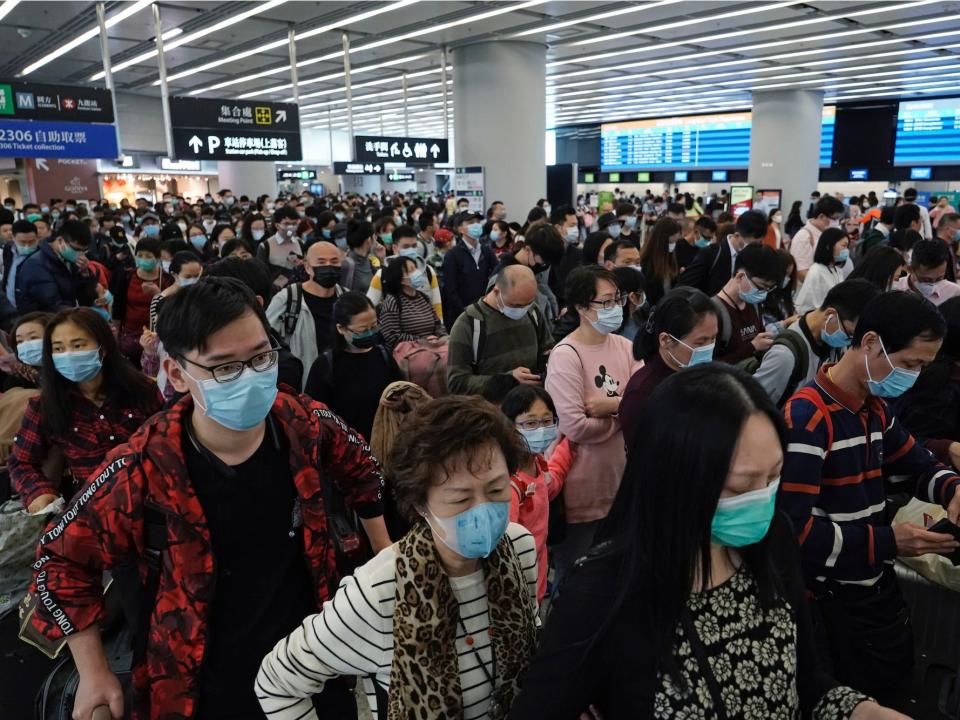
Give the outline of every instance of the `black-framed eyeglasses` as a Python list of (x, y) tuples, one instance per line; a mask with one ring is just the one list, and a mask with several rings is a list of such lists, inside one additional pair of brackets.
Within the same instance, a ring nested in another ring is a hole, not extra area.
[(621, 306), (622, 307), (626, 305), (628, 298), (627, 294), (619, 294), (612, 299), (604, 300), (591, 300), (590, 304), (599, 306), (605, 310), (609, 310), (617, 306)]
[(244, 361), (232, 361), (212, 366), (207, 366), (183, 357), (184, 361), (210, 372), (214, 380), (219, 383), (229, 383), (240, 377), (245, 367), (249, 367), (256, 372), (266, 372), (277, 364), (279, 356), (279, 349), (273, 348), (267, 351), (263, 351)]
[(540, 428), (546, 428), (555, 427), (557, 423), (556, 417), (550, 417), (552, 418), (538, 419), (533, 419), (515, 423), (517, 427), (531, 431)]

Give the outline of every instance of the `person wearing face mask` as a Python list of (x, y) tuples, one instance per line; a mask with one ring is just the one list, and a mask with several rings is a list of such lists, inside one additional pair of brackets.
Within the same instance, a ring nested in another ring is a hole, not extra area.
[(89, 305), (96, 295), (97, 277), (90, 269), (86, 254), (91, 238), (89, 228), (80, 221), (68, 221), (62, 224), (53, 240), (42, 243), (39, 251), (32, 253), (20, 267), (15, 278), (15, 294), (17, 311), (21, 313), (37, 311), (54, 312), (80, 304)]
[(633, 342), (640, 329), (645, 323), (650, 311), (650, 306), (645, 296), (645, 285), (643, 276), (636, 266), (625, 265), (613, 268), (612, 271), (616, 277), (621, 290), (628, 298), (623, 311), (623, 324), (615, 333)]
[(565, 306), (565, 299), (563, 293), (566, 278), (573, 269), (582, 263), (583, 255), (583, 250), (581, 246), (581, 221), (573, 207), (565, 205), (555, 208), (551, 213), (549, 221), (557, 230), (564, 242), (564, 248), (563, 255), (559, 262), (551, 266), (548, 280), (550, 287), (560, 306)]
[[(535, 645), (537, 569), (534, 539), (525, 528), (508, 522), (512, 477), (525, 453), (518, 432), (496, 408), (475, 398), (445, 397), (424, 404), (405, 419), (402, 440), (394, 446), (388, 459), (397, 507), (413, 525), (401, 540), (344, 579), (332, 601), (277, 644), (264, 659), (254, 685), (263, 711), (272, 719), (291, 720), (311, 714), (311, 697), (339, 674), (361, 675), (372, 716), (437, 717), (438, 708), (463, 708), (445, 714), (478, 718), (503, 718), (507, 714)], [(359, 641), (365, 648), (361, 655), (355, 652)]]
[[(11, 482), (28, 512), (36, 512), (61, 496), (67, 499), (88, 480), (109, 452), (122, 443), (151, 415), (162, 407), (162, 400), (154, 383), (141, 374), (123, 358), (109, 325), (89, 308), (73, 308), (51, 318), (44, 331), (40, 362), (40, 396), (30, 401), (8, 462)], [(44, 472), (44, 465), (54, 446), (60, 451), (73, 482), (57, 487)]]
[(704, 363), (712, 362), (719, 328), (717, 310), (708, 297), (694, 288), (681, 287), (670, 291), (650, 313), (634, 340), (634, 356), (643, 361), (643, 365), (630, 379), (624, 391), (619, 414), (625, 440), (628, 447), (651, 395), (657, 386), (679, 370)]
[(622, 394), (630, 378), (643, 364), (634, 359), (631, 342), (615, 333), (623, 325), (623, 308), (627, 300), (612, 272), (597, 266), (585, 266), (572, 272), (567, 281), (566, 295), (569, 312), (580, 316), (580, 326), (555, 346), (549, 357), (545, 386), (557, 405), (560, 431), (578, 446), (577, 458), (568, 475), (564, 490), (568, 526), (566, 539), (558, 548), (558, 573), (562, 575), (590, 546), (595, 532), (610, 509), (624, 469), (623, 436), (618, 414)]
[(614, 241), (618, 240), (622, 232), (623, 228), (614, 213), (609, 212), (600, 215), (597, 221), (598, 230), (604, 233)]
[(140, 218), (140, 224), (135, 234), (138, 241), (145, 238), (159, 239), (161, 235), (161, 226), (159, 218), (156, 214), (152, 212), (144, 213)]
[(717, 223), (708, 215), (703, 215), (692, 222), (692, 229), (677, 242), (674, 253), (681, 273), (691, 265), (701, 250), (708, 247), (714, 242), (717, 235)]
[(488, 245), (481, 242), (483, 231), (483, 217), (480, 213), (466, 212), (457, 216), (454, 225), (458, 238), (456, 244), (444, 255), (443, 270), (444, 283), (443, 292), (443, 315), (446, 326), (450, 329), (466, 307), (480, 299), (487, 289), (489, 279), (497, 264), (495, 255)]
[(950, 259), (947, 265), (945, 279), (953, 282), (957, 282), (957, 261), (955, 248), (960, 241), (960, 214), (953, 212), (947, 212), (940, 216), (936, 226), (936, 233), (934, 239), (940, 241), (947, 247)]
[(668, 216), (659, 219), (653, 227), (649, 239), (644, 243), (640, 257), (640, 263), (644, 277), (647, 298), (651, 305), (656, 305), (666, 292), (676, 285), (679, 277), (680, 271), (675, 252), (678, 243), (682, 238), (680, 224)]
[(638, 224), (637, 209), (635, 205), (626, 202), (622, 202), (616, 207), (617, 224), (621, 227), (621, 231), (617, 239), (632, 243), (639, 248), (641, 244), (641, 239)]
[(773, 343), (774, 337), (772, 333), (765, 331), (760, 307), (765, 301), (769, 292), (782, 282), (785, 269), (776, 251), (760, 244), (748, 246), (737, 255), (734, 274), (713, 300), (720, 321), (716, 359), (733, 364), (743, 361), (757, 354), (766, 352)]
[(767, 233), (763, 240), (764, 244), (776, 250), (784, 246), (783, 221), (783, 215), (780, 208), (773, 208), (769, 214), (769, 220)]
[[(332, 596), (337, 584), (335, 544), (320, 478), (342, 494), (350, 512), (357, 512), (376, 552), (390, 543), (382, 518), (383, 481), (377, 461), (340, 419), (319, 403), (277, 390), (278, 353), (270, 341), (263, 311), (254, 293), (237, 280), (210, 277), (169, 297), (158, 324), (158, 334), (169, 355), (164, 361), (166, 375), (183, 396), (174, 406), (150, 418), (94, 472), (84, 494), (65, 511), (55, 532), (41, 540), (44, 562), (36, 569), (46, 602), (31, 616), (32, 630), (52, 640), (66, 637), (80, 676), (73, 712), (87, 718), (95, 706), (109, 705), (113, 717), (198, 717), (197, 708), (210, 708), (228, 718), (254, 717), (259, 709), (252, 685), (260, 661), (273, 644)], [(134, 660), (132, 708), (125, 708), (120, 683), (106, 663), (97, 625), (102, 615), (103, 569), (120, 557), (129, 563), (130, 573), (114, 572), (121, 593), (134, 592), (145, 582), (156, 591), (143, 593), (136, 633), (147, 649)], [(340, 717), (353, 702), (352, 690), (331, 685), (315, 705), (322, 716)], [(57, 623), (63, 608), (69, 608), (69, 624)], [(158, 564), (147, 559), (156, 552), (162, 557)]]
[(789, 523), (774, 505), (787, 444), (785, 423), (759, 387), (744, 374), (716, 364), (685, 370), (666, 379), (649, 398), (658, 411), (644, 414), (628, 450), (627, 470), (610, 516), (592, 552), (571, 572), (546, 627), (510, 716), (511, 720), (576, 720), (588, 706), (593, 717), (802, 717), (814, 720), (908, 720), (905, 716), (878, 705), (865, 694), (838, 683), (820, 668), (798, 551)]
[(446, 330), (426, 294), (416, 288), (424, 284), (419, 279), (424, 271), (410, 258), (400, 256), (382, 270), (383, 300), (377, 308), (378, 318), (386, 347), (394, 354), (394, 358), (400, 363), (405, 355), (415, 351), (425, 343), (442, 355), (443, 371), (446, 372), (447, 338)]
[(950, 299), (960, 295), (960, 286), (946, 278), (950, 255), (947, 246), (938, 239), (918, 241), (912, 248), (909, 273), (894, 283), (894, 289), (915, 293), (938, 306)]
[(304, 263), (303, 257), (304, 253), (303, 245), (296, 232), (301, 220), (294, 208), (287, 206), (275, 210), (272, 221), (276, 232), (257, 247), (257, 259), (267, 265), (276, 289), (282, 288), (293, 280), (294, 274)]
[(25, 220), (20, 220), (12, 223), (12, 242), (4, 244), (2, 250), (2, 280), (0, 280), (0, 288), (13, 309), (16, 309), (16, 278), (20, 268), (26, 260), (40, 249), (36, 228), (34, 224)]
[(841, 201), (830, 195), (824, 195), (813, 207), (809, 218), (804, 226), (796, 232), (791, 241), (790, 250), (796, 260), (798, 271), (801, 281), (805, 280), (807, 273), (813, 265), (815, 261), (814, 257), (820, 236), (827, 228), (839, 228), (840, 222), (845, 213), (845, 207)]
[(803, 313), (820, 306), (829, 290), (841, 282), (848, 273), (847, 268), (852, 272), (852, 263), (850, 262), (849, 239), (845, 231), (839, 228), (827, 228), (818, 239), (814, 255), (814, 261), (808, 270), (806, 277), (795, 297), (795, 304), (798, 312)]
[(536, 542), (538, 575), (537, 598), (539, 603), (546, 594), (549, 569), (547, 545), (551, 519), (550, 514), (551, 502), (560, 496), (569, 469), (576, 456), (576, 450), (568, 439), (558, 436), (556, 409), (552, 399), (544, 389), (537, 385), (518, 385), (506, 395), (501, 404), (501, 411), (514, 425), (523, 438), (528, 452), (511, 478), (512, 489), (509, 520), (518, 523), (530, 531)]
[(253, 212), (244, 215), (241, 227), (239, 233), (239, 237), (245, 241), (249, 247), (256, 248), (263, 242), (266, 236), (267, 223), (265, 217), (257, 212)]
[(436, 233), (440, 228), (436, 213), (428, 209), (421, 212), (416, 222), (413, 227), (418, 228), (419, 232), (417, 238), (420, 251), (424, 258), (429, 258), (436, 253), (435, 237)]
[(134, 364), (138, 365), (142, 351), (140, 340), (144, 329), (150, 329), (150, 308), (153, 298), (174, 283), (174, 278), (162, 270), (160, 263), (162, 245), (160, 240), (153, 238), (144, 238), (138, 242), (135, 256), (136, 268), (123, 273), (114, 274), (111, 279), (111, 291), (113, 296), (112, 317), (119, 322), (119, 339), (121, 350)]
[[(387, 258), (385, 263), (388, 265), (402, 257), (412, 260), (418, 265), (413, 277), (414, 289), (429, 296), (435, 312), (442, 322), (443, 317), (442, 306), (442, 300), (438, 279), (435, 271), (420, 254), (420, 245), (417, 240), (416, 232), (411, 225), (399, 225), (393, 233), (393, 244), (396, 254)], [(374, 274), (366, 294), (375, 307), (379, 307), (383, 298), (382, 275), (382, 268)]]
[(509, 224), (504, 221), (492, 220), (488, 220), (484, 227), (484, 235), (487, 239), (498, 260), (504, 255), (514, 250), (514, 245), (510, 231)]
[(305, 266), (308, 278), (305, 282), (287, 285), (283, 290), (274, 295), (266, 309), (268, 323), (303, 363), (303, 376), (300, 387), (307, 378), (307, 374), (319, 355), (331, 346), (334, 338), (333, 310), (336, 300), (344, 291), (340, 284), (342, 269), (342, 253), (332, 242), (320, 241), (311, 246), (306, 253)]
[(822, 367), (814, 383), (798, 391), (786, 404), (785, 413), (790, 432), (778, 503), (789, 515), (801, 543), (805, 579), (821, 641), (821, 657), (832, 662), (837, 678), (885, 703), (905, 708), (912, 694), (913, 641), (908, 612), (899, 589), (893, 565), (894, 558), (954, 552), (959, 545), (950, 534), (933, 533), (909, 522), (891, 525), (886, 512), (886, 476), (908, 477), (897, 487), (927, 502), (943, 505), (951, 522), (960, 522), (960, 478), (921, 446), (897, 419), (895, 410), (883, 400), (897, 399), (913, 386), (922, 369), (935, 360), (945, 335), (946, 323), (933, 305), (911, 293), (888, 292), (870, 301), (861, 313), (850, 347), (836, 364)]
[(13, 361), (10, 365), (4, 364), (4, 369), (7, 373), (2, 386), (2, 392), (15, 388), (39, 389), (40, 371), (42, 365), (43, 335), (46, 327), (54, 316), (49, 313), (36, 312), (25, 314), (19, 317), (11, 330), (13, 356), (4, 356), (5, 361), (8, 357)]
[(373, 225), (366, 221), (351, 220), (347, 226), (346, 242), (349, 249), (343, 263), (344, 269), (342, 279), (344, 288), (357, 292), (366, 293), (370, 286), (374, 275), (381, 266), (381, 260), (373, 253), (376, 243)]
[(867, 303), (880, 294), (880, 290), (867, 280), (855, 279), (842, 282), (830, 289), (819, 308), (807, 312), (778, 335), (771, 347), (763, 356), (753, 375), (779, 408), (797, 391), (815, 380), (821, 366), (838, 361), (851, 342), (860, 315)]
[(545, 218), (530, 225), (525, 231), (523, 241), (516, 244), (514, 250), (500, 256), (499, 262), (488, 282), (487, 289), (491, 288), (502, 268), (517, 264), (528, 266), (537, 278), (538, 288), (536, 303), (547, 323), (547, 330), (552, 333), (554, 323), (560, 314), (559, 304), (549, 284), (549, 272), (552, 267), (560, 263), (564, 256), (565, 243), (557, 230)]
[(748, 245), (761, 243), (767, 231), (767, 219), (765, 214), (751, 210), (742, 213), (731, 228), (727, 223), (733, 223), (732, 219), (725, 222), (718, 218), (718, 227), (716, 233), (717, 242), (709, 244), (698, 252), (693, 260), (683, 271), (678, 280), (678, 284), (695, 287), (711, 296), (715, 295), (726, 285), (733, 275), (737, 256)]
[(348, 425), (358, 431), (369, 443), (374, 421), (381, 395), (388, 385), (401, 379), (400, 371), (384, 344), (375, 308), (368, 298), (360, 293), (344, 292), (333, 306), (333, 321), (336, 332), (332, 346), (321, 353), (309, 371), (304, 391), (307, 395), (324, 404), (343, 418)]

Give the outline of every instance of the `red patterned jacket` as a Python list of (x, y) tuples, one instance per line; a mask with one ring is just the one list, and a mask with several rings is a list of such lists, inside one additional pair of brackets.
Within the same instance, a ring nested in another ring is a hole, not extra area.
[[(179, 720), (193, 716), (197, 699), (197, 684), (207, 642), (208, 616), (213, 603), (215, 571), (212, 545), (200, 503), (189, 480), (182, 447), (182, 421), (194, 408), (189, 394), (169, 410), (155, 415), (123, 445), (116, 448), (40, 540), (34, 587), (39, 602), (30, 622), (45, 636), (53, 641), (90, 627), (102, 618), (102, 570), (134, 561), (146, 579), (144, 509), (147, 505), (166, 515), (167, 537), (156, 604), (151, 615), (145, 663), (134, 669), (133, 682), (139, 699), (131, 710), (134, 720)], [(321, 403), (280, 392), (270, 413), (290, 446), (290, 466), (302, 504), (306, 560), (315, 582), (318, 607), (333, 595), (338, 583), (333, 542), (328, 533), (319, 474), (324, 471), (341, 491), (347, 503), (362, 516), (373, 517), (382, 513), (383, 480), (378, 463), (363, 439)]]

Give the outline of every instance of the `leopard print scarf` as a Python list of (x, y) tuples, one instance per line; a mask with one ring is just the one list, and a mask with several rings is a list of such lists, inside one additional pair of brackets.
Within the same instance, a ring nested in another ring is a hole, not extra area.
[[(390, 676), (388, 720), (410, 720), (457, 719), (463, 716), (458, 660), (455, 642), (459, 612), (458, 603), (438, 557), (431, 531), (425, 522), (420, 522), (398, 542), (396, 567), (396, 603), (393, 619), (394, 654)], [(497, 672), (490, 717), (494, 720), (504, 717), (511, 704), (535, 647), (535, 625), (536, 607), (512, 543), (505, 533), (491, 556), (481, 562), (486, 582), (490, 630)]]

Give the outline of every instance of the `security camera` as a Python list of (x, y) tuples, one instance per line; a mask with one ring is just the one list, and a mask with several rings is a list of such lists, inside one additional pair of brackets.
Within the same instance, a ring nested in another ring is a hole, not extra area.
[(23, 38), (29, 38), (32, 34), (32, 30), (26, 28), (17, 28), (17, 32), (19, 36)]

